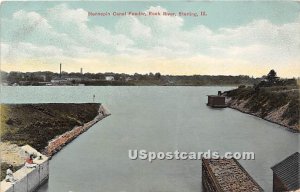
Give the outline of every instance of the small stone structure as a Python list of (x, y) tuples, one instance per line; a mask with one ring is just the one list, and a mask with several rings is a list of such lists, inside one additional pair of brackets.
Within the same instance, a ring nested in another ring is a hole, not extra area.
[(254, 180), (247, 172), (238, 162), (236, 159), (202, 159), (202, 182), (203, 192), (225, 192), (229, 191), (240, 192), (262, 192), (263, 190)]
[(208, 95), (208, 101), (207, 105), (211, 107), (218, 108), (223, 108), (227, 107), (225, 100), (225, 96), (217, 95)]
[[(14, 177), (17, 181), (13, 183), (9, 182), (4, 181), (6, 180), (1, 181), (0, 187), (0, 191), (3, 192), (33, 192), (39, 187), (48, 179), (49, 175), (49, 164), (48, 157), (40, 153), (29, 145), (26, 145), (21, 147), (24, 152), (28, 154), (33, 154), (37, 157), (32, 161), (37, 164), (37, 168), (31, 168), (23, 167), (14, 173)], [(25, 163), (25, 158), (24, 161)]]

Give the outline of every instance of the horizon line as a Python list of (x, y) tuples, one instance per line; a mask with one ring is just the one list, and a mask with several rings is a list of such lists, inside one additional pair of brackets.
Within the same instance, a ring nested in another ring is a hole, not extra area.
[[(247, 76), (251, 78), (263, 78), (263, 76), (248, 75), (242, 74), (237, 75), (231, 74), (165, 74), (158, 71), (154, 72), (150, 71), (150, 72), (143, 72), (145, 73), (137, 72), (132, 73), (118, 72), (109, 71), (103, 72), (91, 72), (87, 71), (87, 72), (82, 73), (83, 75), (88, 73), (93, 74), (100, 74), (98, 73), (104, 74), (109, 73), (118, 74), (133, 75), (136, 73), (140, 75), (148, 75), (151, 73), (154, 75), (157, 73), (160, 73), (160, 75), (165, 76)], [(0, 72), (11, 73), (11, 72), (24, 73), (31, 73), (46, 72), (50, 72), (58, 74), (60, 74), (60, 72), (53, 71), (49, 70), (41, 71), (19, 71), (13, 70), (9, 71), (1, 70), (0, 68)], [(278, 76), (279, 78), (288, 79), (299, 79), (300, 77), (300, 76), (296, 77), (295, 76), (283, 77)], [(70, 71), (72, 72), (66, 71), (61, 71), (68, 74), (73, 73), (80, 73), (80, 71), (78, 72)]]

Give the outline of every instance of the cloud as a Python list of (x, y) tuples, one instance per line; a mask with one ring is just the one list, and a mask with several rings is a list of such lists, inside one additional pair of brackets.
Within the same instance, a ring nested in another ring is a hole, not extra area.
[(83, 9), (80, 8), (76, 9), (71, 9), (66, 5), (68, 4), (61, 4), (47, 10), (48, 14), (50, 17), (48, 15), (49, 20), (54, 23), (57, 23), (57, 21), (60, 21), (59, 24), (64, 25), (74, 24), (79, 26), (81, 25), (85, 25), (88, 20), (88, 16), (87, 12)]
[[(11, 59), (15, 57), (22, 57), (22, 44), (27, 43), (43, 48), (43, 46), (52, 46), (62, 50), (64, 55), (69, 57), (90, 55), (91, 52), (99, 52), (99, 54), (106, 52), (121, 51), (129, 45), (133, 44), (132, 40), (121, 34), (117, 34), (113, 35), (110, 31), (101, 26), (88, 26), (87, 10), (79, 9), (69, 9), (66, 4), (62, 4), (49, 9), (48, 9), (44, 15), (36, 12), (29, 12), (22, 10), (15, 12), (10, 19), (5, 19), (2, 21), (3, 37), (4, 41), (7, 45), (8, 52), (4, 55), (3, 59)], [(32, 52), (32, 56), (39, 56)]]
[(133, 16), (130, 16), (122, 18), (116, 23), (115, 30), (116, 32), (121, 33), (127, 35), (131, 38), (134, 39), (143, 40), (141, 39), (149, 40), (152, 36), (152, 32), (150, 27), (143, 24), (140, 20)]
[[(229, 28), (221, 28), (214, 31), (203, 25), (199, 25), (189, 29), (184, 28), (184, 20), (180, 17), (125, 17), (120, 20), (117, 25), (117, 31), (126, 35), (135, 40), (135, 46), (142, 42), (138, 38), (143, 38), (143, 46), (135, 47), (136, 49), (131, 48), (130, 51), (137, 51), (139, 54), (143, 52), (147, 55), (155, 56), (176, 57), (190, 57), (198, 55), (205, 55), (220, 58), (235, 58), (244, 59), (248, 61), (255, 62), (260, 61), (262, 63), (266, 62), (269, 63), (287, 60), (293, 58), (297, 58), (300, 48), (300, 17), (293, 22), (280, 25), (274, 24), (267, 20), (254, 20), (246, 25)], [(161, 13), (167, 10), (159, 6), (155, 7), (151, 7), (144, 12), (152, 11)], [(139, 29), (139, 33), (132, 29)], [(139, 50), (142, 47), (143, 51)]]
[[(16, 12), (9, 18), (2, 19), (3, 42), (1, 46), (3, 53), (1, 58), (4, 63), (12, 63), (13, 58), (20, 61), (24, 58), (38, 58), (45, 63), (50, 63), (49, 60), (68, 60), (75, 63), (88, 62), (101, 66), (105, 60), (108, 67), (108, 60), (116, 65), (133, 66), (128, 62), (137, 64), (136, 69), (142, 70), (138, 65), (148, 69), (152, 68), (158, 71), (161, 64), (163, 70), (164, 66), (168, 66), (170, 71), (179, 72), (175, 69), (171, 69), (171, 62), (182, 71), (190, 72), (195, 71), (197, 66), (211, 73), (208, 68), (215, 69), (235, 68), (246, 73), (244, 69), (263, 68), (277, 66), (282, 68), (288, 64), (293, 66), (299, 64), (300, 38), (300, 15), (295, 21), (283, 24), (275, 24), (263, 19), (253, 21), (245, 25), (234, 27), (225, 27), (213, 30), (203, 25), (198, 25), (188, 29), (185, 25), (185, 20), (181, 17), (154, 16), (150, 17), (136, 17), (132, 16), (120, 17), (111, 30), (104, 26), (95, 24), (89, 19), (87, 11), (81, 8), (71, 8), (66, 4), (60, 4), (49, 9), (42, 13), (22, 10)], [(144, 12), (168, 12), (165, 8), (159, 6), (151, 7)], [(149, 68), (140, 64), (143, 60), (147, 61)], [(185, 69), (184, 66), (193, 68), (194, 70)], [(244, 67), (238, 67), (237, 62)]]
[[(162, 35), (166, 35), (171, 33), (172, 32), (176, 31), (182, 27), (184, 23), (184, 21), (181, 17), (177, 17), (157, 16), (153, 16), (151, 17), (147, 17), (144, 19), (147, 24), (154, 30), (152, 31), (157, 33), (155, 34)], [(168, 10), (159, 6), (153, 7), (155, 6), (151, 6), (146, 12), (153, 12), (153, 13), (157, 12), (161, 13), (169, 11)]]
[(69, 35), (69, 37), (76, 41), (78, 46), (86, 47), (93, 50), (98, 50), (102, 52), (110, 52), (118, 50), (122, 50), (128, 46), (133, 44), (132, 40), (126, 36), (121, 34), (113, 34), (108, 30), (104, 27), (100, 26), (92, 26), (88, 25), (88, 12), (80, 8), (78, 9), (70, 9), (66, 4), (62, 4), (48, 10), (49, 15), (48, 18), (52, 26), (55, 26), (59, 32), (62, 32)]

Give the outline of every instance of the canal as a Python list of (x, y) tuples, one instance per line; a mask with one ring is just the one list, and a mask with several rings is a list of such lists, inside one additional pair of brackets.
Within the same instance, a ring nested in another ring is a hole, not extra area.
[(222, 153), (227, 151), (232, 152), (254, 151), (256, 156), (255, 160), (243, 160), (239, 161), (254, 179), (267, 191), (272, 191), (272, 172), (270, 167), (282, 160), (286, 157), (299, 150), (299, 134), (292, 133), (280, 126), (255, 117), (229, 108), (223, 109), (212, 109), (206, 106), (207, 99), (206, 94), (216, 94), (218, 90), (225, 91), (233, 87), (2, 87), (1, 103), (74, 103), (91, 102), (95, 93), (97, 103), (101, 102), (108, 108), (112, 115), (102, 120), (67, 146), (50, 160), (50, 177), (48, 182), (38, 191), (43, 192), (59, 192), (70, 191), (74, 192), (89, 191), (123, 192), (178, 191), (197, 192), (201, 191), (201, 162), (197, 160), (157, 160), (151, 163), (144, 160), (129, 160), (128, 155), (128, 149), (144, 149), (148, 151), (161, 152), (173, 151), (198, 152), (210, 150)]

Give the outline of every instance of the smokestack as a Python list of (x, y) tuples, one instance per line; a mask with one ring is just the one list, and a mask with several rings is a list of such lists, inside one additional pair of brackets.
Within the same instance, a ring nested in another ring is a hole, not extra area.
[(61, 62), (60, 65), (60, 78), (61, 78), (62, 66)]

